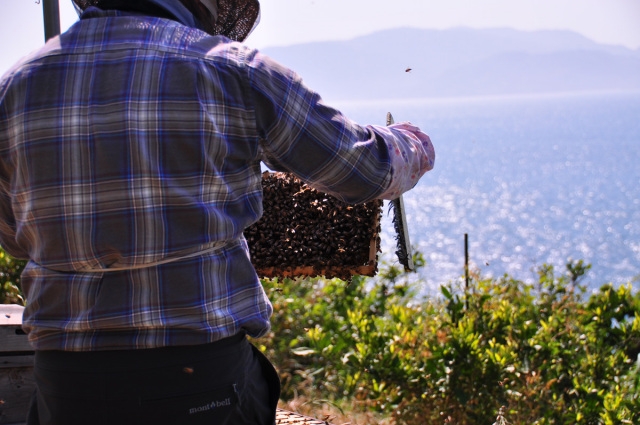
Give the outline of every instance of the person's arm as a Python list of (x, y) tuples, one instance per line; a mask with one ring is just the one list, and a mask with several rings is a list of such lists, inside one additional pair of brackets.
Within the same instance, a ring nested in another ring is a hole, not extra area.
[[(0, 152), (0, 246), (9, 254), (14, 258), (23, 259), (28, 259), (28, 253), (23, 250), (18, 244), (16, 240), (16, 225), (12, 205), (10, 191), (10, 183), (6, 177), (5, 152)], [(0, 143), (6, 144), (0, 136)]]
[(433, 168), (435, 157), (434, 149), (428, 136), (411, 124), (401, 123), (388, 127), (371, 125), (362, 126), (350, 120), (340, 112), (324, 104), (319, 95), (305, 86), (299, 76), (292, 71), (257, 53), (251, 62), (250, 71), (251, 88), (255, 98), (258, 126), (264, 139), (263, 146), (263, 161), (273, 170), (291, 172), (314, 188), (333, 195), (347, 202), (358, 203), (378, 198), (393, 199), (413, 187), (424, 173)]
[(28, 254), (24, 250), (20, 248), (16, 241), (16, 227), (10, 191), (10, 178), (11, 172), (9, 164), (10, 149), (9, 136), (9, 121), (5, 109), (5, 98), (6, 92), (9, 82), (8, 78), (4, 80), (0, 80), (0, 244), (7, 253), (16, 258), (24, 259), (28, 258)]

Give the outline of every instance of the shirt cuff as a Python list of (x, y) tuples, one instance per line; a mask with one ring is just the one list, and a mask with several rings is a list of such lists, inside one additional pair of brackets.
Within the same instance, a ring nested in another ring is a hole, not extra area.
[(382, 199), (392, 200), (397, 198), (405, 192), (413, 188), (424, 174), (433, 168), (435, 160), (435, 152), (429, 136), (424, 133), (417, 127), (409, 123), (397, 123), (386, 128), (383, 135), (389, 151), (392, 172), (391, 183), (385, 192), (378, 197)]

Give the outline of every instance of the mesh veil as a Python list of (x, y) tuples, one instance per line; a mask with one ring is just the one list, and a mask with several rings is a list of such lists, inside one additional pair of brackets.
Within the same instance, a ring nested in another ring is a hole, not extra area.
[(223, 35), (231, 39), (241, 41), (247, 37), (259, 22), (260, 10), (259, 2), (256, 0), (218, 0), (218, 18), (214, 26), (215, 33)]
[[(247, 37), (259, 22), (260, 12), (259, 0), (218, 0), (218, 18), (213, 26), (214, 34), (225, 36), (233, 40), (242, 41)], [(72, 0), (77, 11), (80, 12), (90, 6), (100, 7), (104, 3), (110, 3), (110, 0)]]

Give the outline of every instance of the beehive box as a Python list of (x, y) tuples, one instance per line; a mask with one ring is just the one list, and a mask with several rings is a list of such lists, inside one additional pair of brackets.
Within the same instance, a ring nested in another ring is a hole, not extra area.
[(33, 373), (33, 366), (34, 352), (27, 339), (27, 335), (21, 330), (23, 306), (0, 304), (0, 424), (24, 425), (27, 411), (36, 385)]
[(323, 276), (327, 278), (336, 277), (347, 280), (353, 275), (374, 276), (377, 271), (377, 255), (380, 250), (380, 219), (382, 211), (382, 201), (376, 200), (363, 204), (355, 205), (346, 204), (334, 197), (313, 189), (290, 174), (264, 172), (263, 177), (263, 216), (258, 222), (245, 230), (253, 264), (260, 277)]

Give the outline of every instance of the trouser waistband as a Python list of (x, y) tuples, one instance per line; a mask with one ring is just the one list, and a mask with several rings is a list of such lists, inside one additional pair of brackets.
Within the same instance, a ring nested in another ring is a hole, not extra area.
[(228, 356), (241, 349), (248, 343), (245, 331), (233, 336), (206, 344), (187, 346), (172, 346), (146, 349), (85, 351), (77, 352), (54, 350), (43, 350), (35, 352), (36, 362), (42, 368), (52, 368), (57, 370), (94, 371), (97, 364), (102, 365), (102, 371), (129, 370), (137, 365), (144, 368), (165, 365), (169, 359), (183, 359), (187, 358), (193, 361), (198, 361)]

